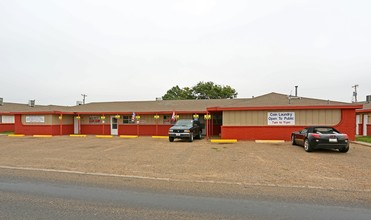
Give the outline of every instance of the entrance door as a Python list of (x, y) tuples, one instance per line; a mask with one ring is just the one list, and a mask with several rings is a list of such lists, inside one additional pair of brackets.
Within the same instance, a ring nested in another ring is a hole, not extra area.
[(110, 125), (111, 123), (111, 135), (118, 135), (118, 120), (115, 116), (111, 116)]
[(74, 134), (79, 134), (79, 119), (75, 117), (74, 118)]

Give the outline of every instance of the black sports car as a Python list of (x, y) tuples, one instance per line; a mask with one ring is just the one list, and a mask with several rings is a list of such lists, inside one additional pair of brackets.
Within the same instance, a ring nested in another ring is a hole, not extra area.
[(293, 145), (303, 145), (306, 152), (310, 152), (316, 149), (337, 149), (341, 152), (345, 153), (349, 151), (349, 146), (348, 135), (342, 133), (338, 131), (333, 127), (321, 126), (315, 126), (311, 127), (307, 127), (302, 130), (297, 132), (293, 132), (291, 138)]

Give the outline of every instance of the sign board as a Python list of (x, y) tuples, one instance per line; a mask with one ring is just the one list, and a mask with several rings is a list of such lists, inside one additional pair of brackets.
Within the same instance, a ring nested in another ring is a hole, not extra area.
[(276, 125), (280, 126), (285, 125), (295, 125), (295, 112), (268, 112), (267, 117), (268, 125)]
[(45, 116), (26, 116), (26, 123), (45, 123)]

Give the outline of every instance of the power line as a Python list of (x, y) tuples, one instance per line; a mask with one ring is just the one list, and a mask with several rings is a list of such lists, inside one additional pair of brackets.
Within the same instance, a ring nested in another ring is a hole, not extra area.
[(85, 99), (87, 96), (87, 94), (81, 94), (83, 97), (83, 104), (85, 104)]
[(357, 87), (360, 87), (358, 86), (360, 85), (356, 84), (353, 86), (351, 87), (354, 88), (353, 96), (354, 98), (354, 102), (357, 102)]

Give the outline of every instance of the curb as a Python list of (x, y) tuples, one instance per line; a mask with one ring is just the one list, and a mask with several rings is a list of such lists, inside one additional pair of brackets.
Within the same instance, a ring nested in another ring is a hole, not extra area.
[(33, 137), (40, 138), (50, 138), (53, 136), (51, 135), (33, 135)]
[(96, 138), (113, 138), (113, 136), (111, 135), (96, 135)]
[(134, 135), (120, 135), (120, 138), (128, 138), (126, 139), (134, 138), (138, 138), (138, 136)]
[(152, 136), (152, 138), (157, 139), (166, 139), (169, 137), (167, 136)]
[(255, 143), (285, 143), (285, 141), (283, 140), (255, 140)]
[(359, 144), (365, 146), (371, 147), (371, 143), (364, 142), (358, 141), (353, 141), (350, 143), (354, 143)]
[(23, 137), (26, 135), (22, 134), (10, 134), (6, 136), (10, 137)]
[(81, 135), (73, 134), (68, 135), (71, 137), (86, 137), (86, 135)]
[(236, 143), (238, 142), (237, 139), (213, 139), (209, 141), (212, 143)]

